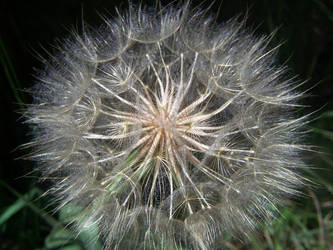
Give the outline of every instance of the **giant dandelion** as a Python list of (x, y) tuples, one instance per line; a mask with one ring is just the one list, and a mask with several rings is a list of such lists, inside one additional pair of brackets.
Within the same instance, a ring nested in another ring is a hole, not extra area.
[(57, 52), (42, 60), (46, 67), (38, 73), (38, 81), (33, 89), (34, 103), (26, 110), (27, 122), (33, 125), (35, 137), (28, 145), (34, 148), (30, 157), (38, 162), (42, 179), (50, 180), (49, 192), (53, 193), (59, 209), (67, 205), (81, 208), (75, 219), (78, 231), (97, 227), (106, 249), (218, 249), (227, 233), (236, 239), (245, 240), (263, 224), (270, 222), (283, 202), (297, 194), (304, 181), (299, 174), (304, 164), (302, 158), (305, 117), (298, 116), (299, 100), (305, 95), (297, 90), (300, 85), (288, 72), (287, 67), (275, 65), (276, 48), (269, 48), (270, 36), (258, 37), (244, 27), (244, 22), (236, 19), (220, 24), (204, 11), (192, 9), (186, 4), (153, 9), (130, 4), (128, 11), (113, 19), (106, 19), (99, 29), (83, 27), (82, 33), (75, 32), (58, 46)]

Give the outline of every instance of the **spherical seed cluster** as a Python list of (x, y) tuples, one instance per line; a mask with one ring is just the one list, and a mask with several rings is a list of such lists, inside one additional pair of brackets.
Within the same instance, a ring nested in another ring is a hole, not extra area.
[(97, 226), (107, 249), (174, 249), (184, 247), (188, 249), (213, 249), (219, 247), (226, 233), (240, 239), (245, 239), (261, 224), (270, 221), (277, 212), (276, 206), (297, 193), (304, 180), (296, 173), (303, 164), (300, 154), (305, 147), (299, 144), (303, 136), (301, 129), (307, 119), (295, 117), (298, 99), (304, 95), (294, 90), (299, 86), (287, 75), (286, 68), (273, 65), (276, 48), (267, 49), (270, 37), (256, 37), (243, 28), (243, 24), (235, 19), (218, 26), (213, 18), (207, 17), (203, 11), (193, 10), (186, 4), (182, 6), (150, 9), (130, 6), (128, 13), (111, 20), (105, 20), (105, 24), (97, 30), (87, 29), (67, 40), (60, 46), (58, 53), (45, 61), (46, 68), (39, 75), (39, 80), (34, 89), (35, 103), (27, 110), (28, 122), (35, 126), (35, 140), (28, 145), (36, 148), (31, 157), (39, 162), (42, 178), (52, 180), (50, 192), (54, 193), (60, 208), (66, 205), (79, 207), (81, 211), (76, 218), (79, 230)]

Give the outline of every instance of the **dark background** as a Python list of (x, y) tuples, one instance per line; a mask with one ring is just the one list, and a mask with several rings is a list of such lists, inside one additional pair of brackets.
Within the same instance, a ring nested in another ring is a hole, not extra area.
[[(115, 6), (122, 10), (128, 5), (126, 1), (96, 0), (87, 1), (69, 0), (45, 1), (35, 1), (1, 0), (0, 5), (0, 40), (1, 44), (0, 87), (0, 118), (1, 157), (0, 166), (0, 214), (18, 199), (18, 193), (24, 194), (37, 185), (42, 189), (44, 184), (37, 183), (35, 176), (27, 173), (33, 169), (33, 163), (15, 158), (23, 155), (24, 151), (17, 149), (18, 146), (29, 141), (29, 128), (22, 123), (20, 112), (22, 106), (20, 102), (29, 103), (31, 98), (21, 90), (31, 87), (34, 82), (34, 68), (43, 68), (37, 58), (36, 52), (46, 55), (42, 48), (51, 51), (56, 38), (65, 38), (72, 27), (80, 27), (82, 16), (87, 23), (96, 27), (102, 22), (97, 12), (112, 18), (115, 14)], [(283, 43), (279, 51), (278, 60), (282, 63), (287, 62), (293, 73), (299, 75), (299, 79), (308, 80), (303, 89), (312, 88), (310, 92), (312, 96), (306, 99), (305, 103), (311, 106), (305, 112), (318, 110), (315, 116), (318, 117), (310, 126), (332, 132), (333, 124), (333, 57), (333, 0), (323, 0), (224, 0), (218, 15), (218, 21), (224, 21), (238, 14), (248, 12), (247, 26), (255, 30), (255, 34), (268, 34), (278, 28), (277, 33), (272, 42), (272, 46)], [(45, 238), (51, 229), (49, 225), (35, 212), (28, 208), (24, 208), (18, 212), (4, 224), (0, 226), (0, 248), (7, 249), (34, 249), (43, 247)], [(322, 148), (328, 155), (332, 153), (331, 139), (321, 133), (314, 133), (310, 139)], [(324, 169), (324, 175), (332, 175), (332, 165), (321, 163), (320, 168)], [(32, 200), (36, 206), (44, 209), (46, 198)], [(211, 12), (216, 12), (220, 5), (219, 1), (215, 1), (211, 8)], [(213, 1), (204, 1), (201, 6), (208, 7)], [(156, 1), (142, 1), (149, 4)], [(193, 1), (195, 6), (200, 1)], [(163, 5), (169, 1), (162, 1)]]

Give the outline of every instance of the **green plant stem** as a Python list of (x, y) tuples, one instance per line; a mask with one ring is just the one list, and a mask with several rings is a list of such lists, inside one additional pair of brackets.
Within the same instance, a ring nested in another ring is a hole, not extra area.
[[(27, 197), (33, 198), (32, 197), (32, 196), (28, 194), (29, 195), (23, 195), (21, 194), (11, 187), (6, 183), (4, 181), (0, 180), (0, 184), (8, 190), (22, 201), (24, 202), (24, 204), (34, 211), (36, 213), (42, 217), (49, 225), (53, 227), (58, 225), (61, 224), (61, 223), (48, 214), (46, 212), (39, 208), (26, 198)], [(35, 188), (33, 193), (29, 192), (29, 193), (34, 194), (41, 193), (41, 191), (39, 189)]]

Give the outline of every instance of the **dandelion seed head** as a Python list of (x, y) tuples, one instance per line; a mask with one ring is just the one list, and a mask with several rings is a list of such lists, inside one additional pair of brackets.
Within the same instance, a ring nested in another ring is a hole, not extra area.
[(308, 118), (298, 116), (299, 99), (305, 95), (297, 90), (300, 84), (288, 72), (288, 68), (275, 65), (276, 48), (270, 48), (269, 43), (272, 36), (255, 37), (237, 18), (216, 26), (214, 18), (206, 16), (204, 11), (190, 9), (188, 1), (184, 5), (151, 9), (130, 4), (128, 11), (113, 19), (104, 19), (105, 23), (98, 29), (84, 27), (81, 34), (75, 33), (60, 45), (57, 52), (47, 60), (34, 89), (34, 103), (27, 111), (27, 121), (35, 126), (35, 139), (27, 145), (35, 148), (30, 157), (38, 162), (43, 179), (53, 180), (49, 192), (53, 193), (60, 209), (67, 205), (80, 207), (81, 211), (75, 219), (79, 231), (97, 227), (106, 249), (174, 249), (184, 247), (191, 249), (217, 249), (227, 233), (239, 240), (246, 240), (262, 224), (269, 223), (277, 213), (277, 207), (294, 195), (305, 182), (298, 173), (304, 165), (301, 154), (307, 147), (301, 144), (305, 136), (302, 129)]

